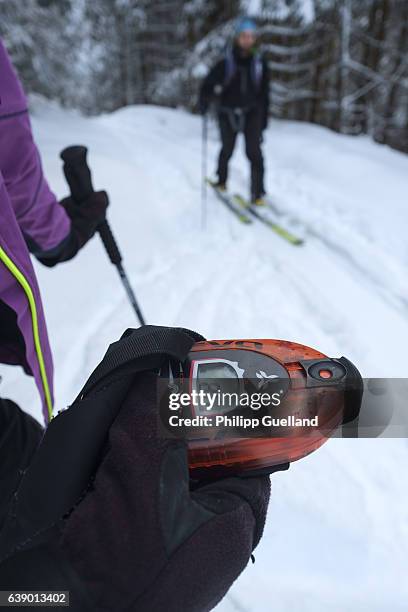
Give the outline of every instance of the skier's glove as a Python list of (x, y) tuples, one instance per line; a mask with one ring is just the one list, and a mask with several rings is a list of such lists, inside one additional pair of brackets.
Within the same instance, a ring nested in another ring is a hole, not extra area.
[(219, 602), (245, 567), (262, 534), (269, 497), (269, 479), (265, 477), (244, 479), (231, 478), (206, 485), (193, 491), (190, 487), (185, 444), (177, 441), (157, 439), (155, 432), (157, 427), (155, 375), (148, 373), (135, 382), (109, 435), (109, 449), (97, 473), (92, 490), (76, 508), (64, 526), (61, 543), (83, 584), (91, 586), (96, 609), (158, 612), (165, 609), (169, 612), (210, 610)]
[(70, 233), (58, 246), (47, 252), (31, 249), (39, 261), (45, 265), (50, 267), (73, 258), (95, 233), (98, 227), (104, 220), (109, 202), (107, 194), (105, 191), (94, 192), (79, 204), (69, 196), (60, 201), (60, 205), (65, 209), (71, 221), (71, 229)]
[[(186, 445), (180, 441), (161, 439), (157, 434), (157, 417), (156, 374), (151, 371), (134, 374), (130, 368), (108, 375), (109, 367), (117, 366), (117, 355), (109, 351), (97, 370), (105, 376), (101, 384), (78, 399), (71, 408), (52, 422), (16, 493), (0, 534), (0, 584), (9, 589), (46, 590), (69, 590), (71, 610), (105, 610), (189, 612), (210, 610), (220, 601), (247, 563), (262, 534), (269, 496), (268, 477), (230, 478), (194, 488), (189, 480)], [(142, 343), (153, 346), (166, 329), (147, 326), (133, 332)], [(186, 352), (198, 336), (180, 331), (180, 342)], [(67, 508), (67, 497), (77, 501)], [(62, 464), (55, 463), (62, 450)], [(127, 347), (125, 338), (116, 344)], [(186, 345), (186, 336), (192, 340)]]
[(79, 247), (80, 248), (93, 236), (99, 226), (104, 220), (106, 215), (106, 211), (109, 203), (106, 191), (98, 191), (91, 194), (80, 204), (74, 201), (70, 196), (63, 199), (60, 203), (65, 209), (71, 220), (72, 230), (76, 234)]

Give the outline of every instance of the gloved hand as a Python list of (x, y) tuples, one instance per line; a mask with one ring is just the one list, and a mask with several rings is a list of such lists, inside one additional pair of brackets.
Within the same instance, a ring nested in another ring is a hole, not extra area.
[(94, 235), (98, 227), (105, 218), (107, 208), (109, 204), (107, 193), (103, 191), (94, 192), (79, 204), (73, 200), (71, 196), (67, 197), (60, 201), (60, 205), (64, 207), (71, 220), (72, 230), (77, 236), (79, 249)]
[(70, 196), (63, 199), (59, 203), (66, 211), (71, 221), (71, 230), (67, 237), (56, 247), (48, 251), (40, 251), (34, 248), (30, 249), (39, 261), (48, 267), (52, 267), (62, 262), (72, 259), (83, 246), (90, 240), (97, 230), (98, 226), (104, 221), (109, 203), (108, 197), (105, 191), (94, 192), (79, 204)]
[[(72, 407), (52, 421), (41, 446), (13, 499), (13, 504), (0, 536), (0, 582), (5, 588), (70, 590), (72, 610), (116, 610), (156, 612), (165, 609), (169, 612), (210, 610), (217, 604), (246, 565), (262, 534), (269, 497), (269, 479), (265, 477), (223, 479), (200, 487), (189, 482), (186, 443), (172, 439), (162, 439), (158, 436), (156, 383), (157, 375), (152, 371), (133, 374), (129, 364), (108, 375), (113, 363), (117, 369), (118, 359), (114, 351), (107, 354), (97, 370), (103, 377), (102, 382), (81, 394)], [(58, 498), (66, 496), (66, 489), (83, 491), (69, 512), (60, 510), (60, 520), (43, 519), (50, 506), (64, 507)], [(148, 342), (156, 351), (162, 329), (147, 326), (133, 333), (144, 347)], [(50, 485), (55, 477), (55, 461), (60, 451), (66, 464), (59, 465), (60, 488)], [(177, 345), (186, 353), (195, 340), (183, 331)], [(116, 343), (120, 347), (126, 343), (125, 355), (129, 354), (132, 335)], [(74, 486), (70, 472), (79, 477), (80, 487)], [(91, 476), (86, 476), (95, 460), (96, 464)], [(39, 498), (45, 500), (42, 506), (32, 502)]]
[(150, 612), (187, 610), (199, 612), (212, 609), (221, 599), (246, 565), (262, 534), (269, 496), (269, 478), (231, 478), (191, 490), (189, 480), (186, 445), (181, 442), (156, 438), (157, 425), (155, 375), (148, 373), (135, 382), (109, 435), (109, 449), (96, 475), (92, 490), (71, 514), (64, 527), (61, 543), (78, 575), (85, 585), (92, 585), (92, 595), (97, 610), (125, 609)]

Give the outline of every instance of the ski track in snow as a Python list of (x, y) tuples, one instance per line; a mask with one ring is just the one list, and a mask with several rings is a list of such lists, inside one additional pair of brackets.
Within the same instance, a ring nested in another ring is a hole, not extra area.
[[(37, 99), (34, 103), (34, 126), (49, 181), (60, 197), (67, 193), (57, 153), (71, 142), (87, 144), (95, 188), (106, 188), (110, 196), (109, 219), (124, 255), (124, 263), (148, 323), (189, 327), (213, 338), (278, 337), (311, 345), (332, 356), (348, 355), (366, 376), (407, 376), (406, 349), (408, 342), (408, 309), (406, 219), (403, 186), (408, 170), (408, 158), (364, 139), (339, 136), (322, 128), (291, 122), (272, 122), (265, 139), (268, 192), (288, 224), (306, 231), (306, 245), (293, 248), (258, 222), (243, 227), (208, 190), (208, 216), (206, 232), (200, 231), (200, 118), (178, 111), (153, 107), (134, 107), (89, 120)], [(332, 440), (317, 452), (272, 479), (272, 498), (264, 537), (256, 553), (256, 564), (247, 568), (217, 609), (221, 612), (279, 612), (402, 611), (408, 598), (405, 576), (408, 553), (408, 498), (400, 479), (400, 467), (408, 462), (407, 440)], [(121, 285), (96, 238), (74, 260), (51, 271), (36, 264), (55, 358), (57, 410), (72, 401), (111, 343), (128, 327), (137, 325)], [(4, 390), (39, 418), (39, 404), (33, 384), (16, 369), (4, 368)], [(231, 163), (230, 190), (246, 195), (247, 162), (240, 143)], [(214, 165), (218, 147), (216, 126), (211, 125), (209, 144), (209, 175)]]
[[(349, 273), (353, 274), (363, 282), (368, 282), (371, 290), (376, 290), (381, 293), (382, 297), (395, 306), (400, 308), (405, 316), (408, 314), (408, 296), (404, 293), (395, 291), (395, 279), (403, 277), (404, 267), (390, 257), (384, 252), (379, 256), (376, 244), (363, 235), (352, 235), (350, 226), (338, 224), (337, 229), (331, 222), (319, 230), (314, 228), (311, 222), (301, 217), (291, 217), (284, 214), (284, 205), (278, 209), (283, 212), (282, 219), (293, 220), (306, 228), (306, 237), (314, 238), (343, 259), (348, 268)], [(376, 269), (372, 267), (373, 257), (377, 264)]]
[[(385, 250), (379, 251), (379, 246), (369, 234), (369, 230), (355, 217), (344, 214), (345, 202), (333, 203), (333, 195), (329, 194), (303, 177), (286, 177), (286, 181), (281, 181), (278, 177), (273, 181), (278, 188), (277, 194), (272, 196), (271, 201), (279, 214), (272, 214), (271, 218), (291, 229), (310, 244), (311, 239), (318, 241), (339, 258), (337, 265), (347, 266), (347, 271), (361, 282), (366, 282), (371, 290), (380, 293), (382, 297), (395, 307), (400, 309), (403, 315), (408, 316), (408, 291), (402, 280), (405, 276), (406, 264), (393, 257)], [(287, 203), (297, 201), (298, 205), (295, 213), (287, 211)], [(317, 203), (327, 202), (329, 206), (329, 213), (320, 208)], [(299, 180), (299, 186), (294, 180)], [(293, 187), (288, 189), (288, 184)]]

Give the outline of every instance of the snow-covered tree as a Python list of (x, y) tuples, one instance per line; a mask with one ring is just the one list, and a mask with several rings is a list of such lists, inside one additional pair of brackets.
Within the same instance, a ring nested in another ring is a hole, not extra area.
[(239, 15), (248, 14), (259, 20), (261, 46), (268, 60), (271, 79), (272, 112), (275, 116), (316, 122), (349, 134), (369, 133), (377, 140), (408, 152), (408, 0), (229, 0), (225, 2), (210, 0), (102, 0), (95, 2), (80, 0), (0, 0), (0, 31), (29, 92), (36, 92), (70, 106), (76, 106), (89, 113), (108, 111), (130, 104), (152, 103), (193, 108), (200, 82), (212, 63), (221, 56)]
[(35, 92), (69, 105), (81, 105), (84, 88), (76, 85), (78, 81), (78, 61), (82, 31), (81, 18), (82, 1), (70, 0), (27, 0), (23, 2), (6, 0), (0, 0), (0, 35), (4, 40), (23, 79), (27, 90)]

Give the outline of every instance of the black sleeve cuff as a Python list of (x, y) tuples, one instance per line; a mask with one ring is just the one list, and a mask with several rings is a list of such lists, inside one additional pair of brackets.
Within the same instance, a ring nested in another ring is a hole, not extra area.
[(48, 267), (52, 267), (59, 263), (72, 259), (77, 253), (80, 247), (79, 241), (76, 233), (72, 228), (67, 237), (63, 239), (64, 240), (51, 249), (46, 251), (42, 250), (30, 237), (25, 236), (25, 239), (30, 252), (44, 265)]

